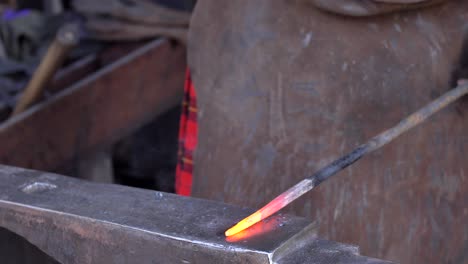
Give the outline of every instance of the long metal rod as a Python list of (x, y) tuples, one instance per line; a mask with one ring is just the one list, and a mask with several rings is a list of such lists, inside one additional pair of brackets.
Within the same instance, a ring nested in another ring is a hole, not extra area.
[(278, 211), (332, 176), (355, 162), (365, 155), (374, 151), (389, 143), (398, 136), (421, 123), (433, 114), (468, 93), (468, 84), (462, 83), (456, 88), (451, 90), (401, 121), (395, 126), (385, 131), (374, 137), (366, 143), (361, 145), (346, 155), (334, 161), (311, 176), (304, 179), (289, 189), (278, 196), (261, 209), (239, 222), (234, 226), (225, 232), (225, 236), (231, 236), (243, 230), (268, 217)]

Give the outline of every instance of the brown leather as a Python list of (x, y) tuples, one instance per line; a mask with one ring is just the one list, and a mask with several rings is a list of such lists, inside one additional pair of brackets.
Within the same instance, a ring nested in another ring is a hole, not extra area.
[(448, 1), (450, 0), (306, 0), (312, 2), (314, 5), (327, 11), (339, 14), (353, 16), (370, 16), (393, 12), (405, 10), (410, 10), (424, 7)]
[[(420, 10), (366, 18), (349, 18), (324, 12), (303, 1), (263, 0), (240, 0), (234, 1), (200, 0), (193, 15), (188, 43), (189, 63), (197, 93), (199, 108), (199, 140), (195, 158), (194, 196), (252, 207), (260, 207), (293, 184), (387, 128), (449, 89), (452, 75), (459, 61), (468, 20), (468, 1), (450, 1), (443, 5)], [(468, 256), (468, 161), (468, 105), (465, 100), (450, 107), (382, 149), (364, 158), (283, 210), (319, 221), (321, 235), (331, 239), (360, 245), (363, 254), (404, 263), (466, 263)]]

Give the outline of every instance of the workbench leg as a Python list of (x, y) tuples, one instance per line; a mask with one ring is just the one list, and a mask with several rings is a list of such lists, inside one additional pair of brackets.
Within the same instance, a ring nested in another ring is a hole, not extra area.
[(101, 183), (114, 183), (114, 176), (112, 163), (112, 159), (110, 151), (99, 151), (88, 156), (84, 157), (78, 161), (77, 167), (78, 169), (77, 173), (79, 178)]

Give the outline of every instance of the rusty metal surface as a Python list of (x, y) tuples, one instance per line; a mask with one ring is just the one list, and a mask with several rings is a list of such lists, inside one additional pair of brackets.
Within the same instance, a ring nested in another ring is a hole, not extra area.
[(62, 263), (274, 263), (344, 263), (389, 263), (360, 256), (356, 247), (320, 239), (315, 234), (315, 226), (305, 219), (288, 215), (279, 215), (267, 221), (262, 222), (236, 237), (224, 238), (223, 231), (230, 225), (253, 210), (210, 201), (116, 185), (93, 183), (59, 175), (4, 166), (0, 166), (0, 226), (20, 235), (46, 253)]
[[(198, 197), (258, 208), (292, 185), (396, 122), (419, 107), (450, 89), (452, 74), (459, 62), (468, 21), (468, 2), (454, 0), (437, 7), (390, 15), (356, 19), (323, 12), (305, 1), (228, 1), (199, 0), (193, 14), (188, 44), (189, 64), (192, 71), (199, 107), (199, 140), (195, 156), (194, 195)], [(297, 201), (287, 211), (319, 221), (319, 235), (330, 239), (359, 245), (364, 254), (403, 263), (466, 263), (468, 259), (467, 163), (468, 135), (467, 105), (465, 100), (448, 107), (431, 120), (366, 158)]]
[(183, 91), (183, 79), (185, 67), (185, 48), (181, 46), (175, 46), (163, 39), (154, 41), (148, 44), (82, 80), (70, 87), (58, 93), (45, 102), (37, 104), (25, 112), (0, 125), (0, 163), (48, 171), (54, 170), (90, 151), (107, 146), (144, 124), (159, 114), (180, 102)]

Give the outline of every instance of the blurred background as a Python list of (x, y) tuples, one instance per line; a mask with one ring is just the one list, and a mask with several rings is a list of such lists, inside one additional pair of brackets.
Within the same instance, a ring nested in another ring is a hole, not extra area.
[[(177, 161), (178, 135), (186, 65), (185, 45), (190, 15), (196, 0), (75, 0), (5, 0), (0, 3), (0, 164), (54, 172), (98, 182), (115, 183), (174, 193), (174, 177)], [(0, 249), (1, 263), (55, 263), (51, 259), (18, 236), (5, 230), (0, 230)]]

